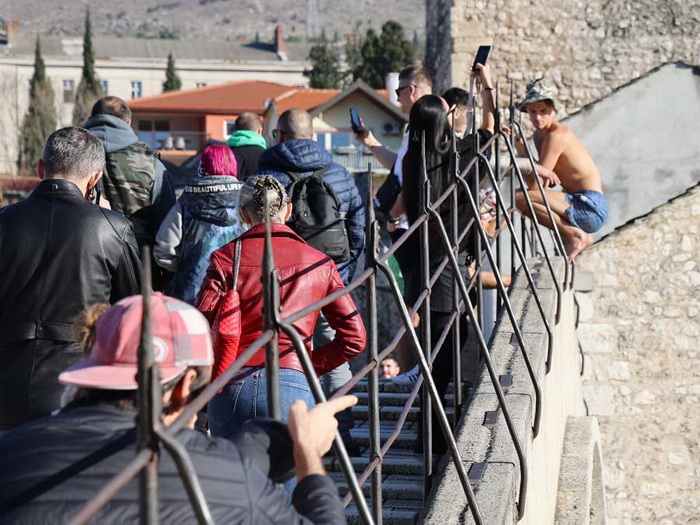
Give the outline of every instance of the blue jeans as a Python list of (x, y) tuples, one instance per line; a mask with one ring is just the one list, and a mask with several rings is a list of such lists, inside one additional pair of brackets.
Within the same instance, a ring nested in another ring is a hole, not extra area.
[[(213, 398), (208, 407), (209, 424), (212, 436), (225, 438), (230, 437), (239, 430), (245, 421), (259, 417), (269, 417), (267, 409), (266, 375), (265, 368), (253, 367), (244, 367), (237, 376), (228, 383), (224, 389)], [(305, 375), (301, 372), (289, 369), (279, 369), (279, 375), (281, 420), (286, 422), (288, 411), (293, 402), (299, 399), (304, 400), (310, 408), (316, 405)]]

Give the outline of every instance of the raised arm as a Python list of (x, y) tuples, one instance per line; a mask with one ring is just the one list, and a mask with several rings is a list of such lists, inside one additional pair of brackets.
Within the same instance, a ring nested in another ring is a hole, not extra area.
[(491, 76), (490, 66), (481, 64), (476, 64), (477, 72), (473, 73), (475, 75), (480, 79), (482, 87), (482, 124), (481, 128), (489, 131), (493, 133), (495, 128), (495, 106), (493, 96), (493, 82)]
[(356, 139), (370, 150), (374, 157), (387, 169), (392, 169), (397, 159), (397, 154), (382, 145), (376, 138), (370, 130), (364, 130), (364, 131), (356, 135)]

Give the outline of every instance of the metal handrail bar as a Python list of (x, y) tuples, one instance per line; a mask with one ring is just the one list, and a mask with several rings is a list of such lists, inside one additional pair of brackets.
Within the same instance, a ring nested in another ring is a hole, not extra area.
[[(557, 303), (556, 322), (558, 323), (561, 312), (561, 303), (562, 291), (558, 281), (556, 275), (551, 259), (546, 249), (544, 249), (544, 242), (540, 228), (536, 220), (536, 217), (532, 203), (528, 193), (528, 188), (521, 171), (515, 162), (516, 155), (510, 143), (506, 141), (506, 145), (512, 162), (514, 165), (514, 172), (520, 185), (534, 224), (534, 230), (543, 249), (543, 255), (553, 281), (556, 290), (557, 298)], [(565, 279), (568, 278), (568, 263), (565, 263)], [(540, 186), (539, 177), (535, 172), (535, 178)], [(527, 244), (524, 238), (522, 245), (524, 249)], [(511, 183), (511, 190), (514, 191), (514, 185)], [(523, 226), (522, 230), (524, 235), (525, 229)], [(534, 167), (534, 161), (530, 159), (533, 164)], [(542, 197), (546, 200), (546, 196)], [(528, 149), (528, 155), (530, 154)]]
[[(374, 521), (370, 512), (354, 471), (351, 461), (339, 431), (335, 431), (334, 446), (335, 452), (347, 481), (354, 500), (361, 518), (367, 525), (372, 525)], [(326, 401), (319, 379), (313, 367), (309, 353), (301, 337), (294, 326), (278, 318), (277, 325), (292, 341), (317, 404)]]
[[(525, 139), (524, 133), (520, 123), (514, 122), (515, 128), (519, 132), (535, 177), (534, 177), (547, 211), (548, 217), (552, 225), (551, 229), (555, 234), (556, 241), (560, 251), (563, 256), (565, 264), (565, 285), (569, 285), (569, 261), (566, 255), (562, 238), (555, 220), (545, 192), (538, 173), (532, 152), (529, 145)], [(532, 218), (534, 223), (537, 223), (535, 214), (533, 209), (529, 211), (533, 212)], [(528, 192), (524, 190), (526, 194)]]
[(159, 370), (154, 358), (152, 340), (152, 326), (150, 312), (151, 282), (151, 263), (149, 247), (144, 247), (141, 252), (143, 262), (142, 299), (142, 312), (141, 333), (139, 349), (137, 356), (137, 377), (138, 385), (142, 387), (137, 389), (137, 401), (139, 408), (137, 419), (137, 449), (149, 449), (152, 453), (151, 459), (140, 472), (139, 481), (139, 513), (141, 521), (151, 524), (159, 523), (158, 500), (158, 464), (155, 460), (159, 453), (159, 442), (154, 428), (161, 416), (162, 400)]
[[(497, 282), (497, 286), (517, 340), (535, 393), (535, 412), (534, 417), (533, 432), (535, 436), (538, 435), (541, 416), (541, 409), (542, 403), (540, 386), (525, 347), (524, 340), (516, 319), (504, 284), (501, 277), (499, 269), (496, 266), (495, 259), (488, 241), (486, 241), (483, 246), (485, 250), (492, 267), (492, 270)], [(438, 212), (430, 211), (435, 219), (440, 225), (440, 234), (445, 248), (453, 258), (454, 254), (449, 249), (449, 241), (442, 220)], [(473, 198), (470, 192), (466, 191), (473, 214), (478, 212)], [(483, 240), (487, 237), (482, 224), (478, 220), (477, 225), (480, 236)], [(455, 266), (453, 270), (458, 273), (459, 272), (455, 257)], [(468, 302), (468, 296), (463, 299)]]
[[(407, 419), (407, 417), (418, 393), (423, 380), (421, 375), (412, 389), (402, 411), (397, 419), (393, 432), (386, 440), (381, 449), (379, 457), (369, 463), (358, 478), (358, 482), (362, 484), (379, 464), (400, 434)], [(431, 361), (433, 361), (441, 350), (447, 335), (458, 317), (458, 313), (454, 312), (445, 328), (431, 353)], [(348, 493), (343, 500), (343, 505), (346, 506), (349, 502), (350, 498)], [(333, 395), (330, 399), (337, 397), (337, 395)], [(455, 393), (458, 388), (455, 387)]]
[[(548, 373), (551, 368), (551, 363), (553, 347), (553, 334), (543, 307), (533, 278), (529, 268), (526, 263), (525, 256), (515, 234), (515, 229), (510, 218), (506, 213), (505, 218), (507, 227), (511, 234), (512, 243), (512, 247), (515, 248), (532, 292), (544, 326), (547, 333), (548, 343), (548, 350), (546, 364), (546, 369)], [(497, 198), (497, 208), (505, 208), (505, 202), (502, 195), (490, 166), (487, 166), (487, 172), (493, 183), (493, 187)]]
[[(501, 387), (496, 374), (494, 366), (481, 330), (479, 326), (477, 317), (469, 299), (464, 280), (458, 269), (458, 263), (451, 250), (447, 250), (458, 282), (463, 301), (467, 308), (468, 315), (477, 335), (481, 356), (487, 368), (492, 385), (496, 393), (508, 429), (518, 457), (521, 475), (521, 481), (519, 493), (518, 510), (519, 520), (524, 513), (527, 484), (527, 466), (524, 454)], [(449, 246), (449, 241), (444, 230), (442, 223), (440, 230), (444, 245)], [(467, 192), (471, 199), (471, 193)]]
[(230, 367), (209, 384), (192, 400), (184, 407), (183, 411), (172, 424), (167, 427), (166, 431), (173, 437), (180, 430), (185, 427), (192, 418), (207, 405), (207, 403), (235, 377), (243, 366), (262, 348), (271, 340), (274, 335), (274, 330), (266, 330), (243, 352), (237, 355), (237, 357)]
[(291, 324), (296, 322), (329, 304), (357, 289), (365, 283), (374, 272), (374, 270), (367, 268), (360, 275), (346, 286), (303, 308), (287, 315), (283, 317), (283, 321)]
[[(433, 467), (432, 456), (432, 416), (430, 402), (430, 393), (424, 388), (421, 392), (421, 407), (422, 421), (418, 421), (418, 425), (422, 425), (423, 467), (423, 480), (424, 494), (429, 493)], [(424, 220), (419, 231), (419, 241), (421, 249), (419, 255), (420, 285), (425, 292), (431, 290), (430, 275), (429, 220)], [(420, 312), (421, 320), (419, 325), (421, 344), (418, 353), (423, 352), (428, 364), (428, 371), (432, 370), (432, 362), (430, 350), (432, 344), (431, 337), (431, 329), (432, 319), (430, 306), (431, 300), (429, 292), (421, 306)], [(420, 169), (422, 191), (419, 191), (419, 206), (422, 215), (428, 216), (427, 211), (431, 204), (430, 199), (431, 188), (427, 173), (426, 148), (425, 130), (420, 136), (421, 142)]]
[(165, 432), (162, 424), (158, 423), (155, 427), (155, 433), (162, 443), (165, 449), (169, 452), (175, 463), (186, 490), (194, 508), (195, 513), (198, 523), (203, 524), (213, 525), (214, 522), (209, 509), (200, 483), (189, 454), (182, 443), (172, 436)]
[[(372, 506), (372, 515), (376, 525), (383, 525), (383, 505), (380, 420), (379, 407), (379, 381), (378, 366), (380, 362), (378, 354), (378, 330), (376, 272), (374, 265), (374, 260), (378, 251), (379, 233), (373, 203), (373, 183), (372, 167), (371, 162), (368, 166), (367, 194), (366, 233), (365, 262), (366, 267), (372, 271), (367, 281), (366, 292), (366, 308), (368, 320), (367, 359), (367, 366), (371, 367), (369, 371), (359, 374), (355, 374), (358, 378), (367, 376), (368, 392), (369, 432), (369, 453), (371, 462), (378, 461), (371, 474), (372, 478), (370, 489)], [(358, 484), (365, 482), (358, 479)]]
[[(403, 410), (399, 416), (394, 430), (381, 447), (377, 456), (372, 459), (362, 473), (358, 477), (358, 482), (361, 484), (365, 482), (369, 476), (382, 467), (384, 457), (400, 434), (408, 414), (409, 410)], [(415, 400), (424, 381), (421, 375), (416, 382), (410, 393), (406, 405), (411, 406)], [(342, 501), (343, 506), (348, 506), (350, 498), (348, 493), (346, 494)]]

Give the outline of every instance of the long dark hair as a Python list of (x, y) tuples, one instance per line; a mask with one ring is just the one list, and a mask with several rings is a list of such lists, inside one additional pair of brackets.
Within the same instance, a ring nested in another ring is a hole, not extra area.
[(450, 164), (450, 153), (452, 137), (452, 132), (442, 100), (438, 95), (425, 95), (416, 102), (411, 109), (408, 128), (409, 138), (409, 144), (407, 152), (403, 160), (403, 176), (402, 191), (407, 217), (411, 223), (417, 219), (420, 213), (419, 193), (422, 179), (421, 136), (425, 133), (425, 161), (431, 189), (431, 202), (435, 201), (442, 194), (449, 184)]

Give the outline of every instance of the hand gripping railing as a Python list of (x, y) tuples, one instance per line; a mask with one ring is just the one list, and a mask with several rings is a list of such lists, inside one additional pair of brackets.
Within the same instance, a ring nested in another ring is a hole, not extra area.
[[(264, 332), (252, 345), (241, 351), (236, 362), (184, 408), (183, 413), (167, 428), (160, 421), (160, 384), (150, 345), (150, 313), (145, 306), (141, 349), (139, 355), (139, 387), (138, 450), (134, 458), (97, 493), (70, 523), (86, 523), (112, 497), (140, 472), (140, 507), (142, 523), (158, 523), (157, 460), (161, 445), (174, 458), (199, 523), (211, 523), (211, 516), (189, 456), (175, 436), (239, 371), (261, 348), (265, 347), (269, 414), (279, 417), (278, 362), (278, 338), (281, 331), (292, 341), (317, 403), (325, 399), (306, 347), (293, 323), (362, 286), (366, 288), (367, 362), (333, 397), (344, 395), (363, 378), (367, 376), (370, 420), (370, 461), (358, 479), (339, 434), (335, 439), (336, 456), (348, 481), (349, 491), (342, 502), (346, 505), (354, 498), (360, 518), (366, 523), (382, 523), (382, 461), (399, 435), (413, 403), (422, 388), (423, 426), (425, 463), (424, 486), (427, 495), (432, 467), (432, 416), (437, 417), (475, 522), (484, 523), (430, 369), (431, 364), (449, 336), (453, 337), (454, 368), (459, 369), (459, 318), (464, 307), (475, 333), (480, 353), (494, 389), (518, 458), (520, 477), (518, 517), (524, 513), (528, 477), (526, 461), (509, 410), (484, 338), (477, 308), (481, 314), (479, 267), (468, 283), (460, 272), (457, 259), (462, 241), (476, 227), (475, 245), (481, 246), (492, 267), (497, 283), (499, 304), (503, 305), (511, 323), (535, 392), (534, 435), (539, 427), (541, 408), (540, 391), (500, 273), (500, 214), (504, 216), (512, 244), (523, 267), (549, 337), (548, 365), (551, 361), (551, 331), (538, 296), (534, 280), (525, 261), (525, 245), (517, 242), (517, 233), (499, 186), (502, 179), (499, 149), (495, 150), (496, 174), (485, 162), (487, 174), (496, 191), (498, 224), (495, 257), (480, 219), (477, 201), (480, 164), (485, 160), (485, 152), (501, 139), (505, 139), (510, 159), (510, 178), (515, 172), (522, 187), (526, 188), (509, 139), (498, 132), (491, 139), (477, 146), (476, 154), (461, 174), (455, 157), (453, 182), (432, 204), (423, 147), (420, 194), (420, 216), (388, 251), (378, 256), (378, 223), (371, 203), (367, 210), (367, 241), (365, 269), (346, 287), (313, 304), (283, 317), (280, 309), (279, 276), (274, 263), (273, 246), (268, 213), (266, 217), (263, 275)], [(397, 345), (403, 336), (408, 337), (421, 373), (388, 439), (382, 445), (379, 429), (378, 365)], [(387, 260), (417, 232), (421, 247), (421, 293), (410, 309), (402, 298), (396, 278), (389, 267)], [(453, 310), (444, 329), (433, 346), (430, 331), (430, 291), (448, 264), (453, 276)], [(377, 272), (385, 276), (399, 312), (402, 326), (383, 350), (378, 350), (377, 323)], [(428, 246), (429, 219), (436, 224), (445, 253), (431, 276)], [(459, 200), (459, 187), (464, 187), (468, 208), (473, 216), (460, 233), (458, 225), (458, 208), (466, 203)], [(455, 388), (455, 425), (461, 408), (461, 376), (456, 369), (453, 376)], [(438, 209), (444, 203), (449, 203), (452, 223), (448, 234)], [(371, 512), (359, 486), (371, 477)], [(147, 261), (144, 266), (144, 300), (146, 305), (150, 287)], [(554, 272), (538, 228), (534, 227), (550, 270)], [(412, 316), (421, 312), (420, 334), (413, 325)], [(369, 168), (368, 203), (372, 202), (372, 172)], [(471, 289), (477, 290), (476, 310), (468, 296)], [(475, 182), (471, 187), (467, 180), (472, 172)], [(515, 271), (514, 258), (511, 254), (511, 271)], [(483, 256), (477, 251), (476, 258), (480, 262)], [(511, 182), (511, 208), (514, 201)], [(535, 164), (528, 149), (529, 162)], [(151, 260), (146, 251), (144, 261)], [(453, 142), (453, 155), (458, 155)]]

